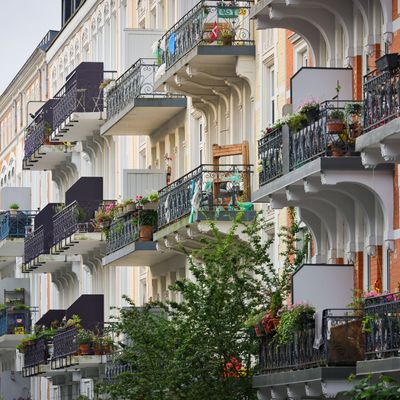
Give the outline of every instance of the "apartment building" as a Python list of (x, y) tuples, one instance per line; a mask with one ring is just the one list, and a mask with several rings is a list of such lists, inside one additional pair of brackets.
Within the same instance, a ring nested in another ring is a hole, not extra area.
[[(397, 260), (399, 218), (397, 157), (398, 79), (397, 57), (386, 57), (395, 67), (374, 65), (382, 55), (399, 51), (397, 0), (290, 1), (138, 0), (63, 0), (61, 31), (49, 31), (0, 98), (1, 159), (0, 204), (3, 229), (0, 266), (0, 303), (3, 295), (5, 329), (0, 337), (1, 393), (5, 399), (23, 398), (68, 400), (83, 395), (93, 399), (95, 382), (111, 378), (124, 370), (108, 353), (77, 355), (77, 331), (61, 329), (50, 338), (43, 335), (26, 344), (23, 355), (14, 349), (35, 326), (50, 330), (79, 314), (82, 327), (100, 332), (110, 323), (115, 308), (126, 305), (121, 296), (128, 295), (139, 307), (151, 299), (174, 299), (167, 286), (189, 274), (186, 253), (198, 248), (209, 229), (206, 218), (213, 218), (221, 232), (225, 232), (238, 209), (244, 210), (244, 221), (251, 221), (259, 209), (274, 223), (269, 235), (276, 237), (272, 255), (278, 271), (281, 261), (280, 226), (288, 223), (287, 207), (294, 207), (312, 237), (309, 259), (293, 276), (292, 302), (312, 302), (321, 316), (321, 345), (314, 350), (315, 326), (293, 347), (278, 351), (265, 335), (260, 338), (261, 374), (253, 380), (261, 399), (328, 398), (350, 388), (347, 377), (351, 374), (398, 372), (397, 296), (375, 296), (366, 300), (365, 314), (378, 316), (367, 334), (361, 333), (360, 322), (348, 309), (352, 290), (396, 293), (399, 283)], [(285, 116), (293, 113), (311, 98), (320, 104), (317, 116), (297, 128)], [(337, 131), (329, 125), (331, 112), (347, 117)], [(354, 111), (358, 100), (364, 105), (362, 119)], [(347, 342), (330, 340), (345, 335)], [(18, 203), (18, 210), (8, 210), (13, 203)], [(343, 344), (352, 351), (341, 353)], [(157, 191), (158, 201), (150, 201)]]

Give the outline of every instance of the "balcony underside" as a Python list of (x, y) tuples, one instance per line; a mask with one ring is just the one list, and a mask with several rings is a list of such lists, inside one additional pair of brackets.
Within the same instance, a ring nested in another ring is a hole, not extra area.
[(43, 254), (33, 260), (29, 263), (25, 264), (23, 268), (25, 270), (22, 272), (45, 273), (53, 273), (61, 270), (70, 265), (74, 261), (79, 261), (78, 257), (70, 256), (67, 257), (64, 255)]
[(58, 128), (52, 133), (51, 138), (52, 141), (60, 141), (67, 142), (84, 141), (87, 137), (92, 136), (93, 132), (98, 132), (101, 126), (104, 122), (103, 113), (99, 112), (80, 112), (78, 113), (74, 113)]
[(362, 377), (370, 374), (378, 376), (382, 374), (389, 375), (395, 375), (400, 378), (400, 357), (388, 357), (390, 358), (385, 358), (373, 360), (358, 361), (357, 366), (357, 375)]
[(22, 257), (24, 254), (24, 239), (22, 238), (7, 238), (1, 241), (0, 242), (0, 268), (1, 266), (2, 260), (3, 258), (14, 257)]
[(23, 159), (23, 169), (27, 170), (38, 171), (42, 171), (55, 170), (60, 167), (60, 165), (70, 160), (71, 155), (71, 151), (79, 151), (74, 146), (74, 150), (72, 150), (65, 145), (57, 144), (59, 145), (42, 145), (37, 152), (36, 152), (28, 159)]
[(267, 400), (271, 399), (278, 400), (312, 398), (340, 398), (340, 393), (350, 390), (353, 385), (347, 379), (350, 375), (355, 373), (356, 367), (318, 367), (308, 369), (285, 372), (279, 372), (256, 376), (253, 380), (253, 387), (263, 394), (260, 398)]
[(186, 98), (136, 98), (126, 107), (119, 113), (106, 122), (101, 128), (100, 133), (106, 135), (149, 135), (179, 112), (186, 108), (187, 101)]
[[(215, 212), (204, 212), (199, 214), (196, 222), (189, 223), (189, 214), (176, 222), (172, 223), (153, 234), (154, 241), (157, 241), (159, 251), (171, 252), (171, 254), (195, 251), (204, 247), (203, 238), (213, 239), (213, 234), (210, 226), (208, 220), (214, 221), (219, 232), (226, 235), (232, 227), (232, 221), (237, 217), (238, 213), (234, 211), (221, 211), (217, 218)], [(254, 220), (257, 213), (253, 211), (243, 212), (242, 222), (249, 222)]]
[(197, 46), (180, 59), (165, 72), (155, 83), (155, 87), (158, 92), (164, 90), (164, 84), (168, 84), (173, 90), (184, 94), (199, 95), (215, 94), (212, 90), (218, 90), (221, 86), (225, 86), (224, 82), (232, 78), (237, 78), (236, 68), (238, 61), (241, 57), (255, 57), (255, 46), (211, 46)]
[(358, 137), (356, 141), (356, 150), (361, 152), (362, 160), (365, 167), (372, 168), (379, 164), (389, 162), (393, 162), (400, 159), (400, 118), (396, 118), (386, 124), (376, 128)]
[(153, 266), (166, 260), (174, 255), (172, 252), (162, 252), (157, 250), (157, 245), (154, 241), (149, 242), (143, 241), (136, 241), (104, 257), (102, 261), (103, 266)]
[(52, 247), (51, 252), (52, 254), (75, 255), (84, 255), (92, 252), (102, 247), (105, 247), (105, 243), (102, 236), (102, 232), (93, 232), (89, 233), (76, 233), (58, 243)]

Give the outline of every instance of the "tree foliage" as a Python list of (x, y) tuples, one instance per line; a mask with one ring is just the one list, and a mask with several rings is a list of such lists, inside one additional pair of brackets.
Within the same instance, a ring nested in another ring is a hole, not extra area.
[[(135, 308), (132, 302), (130, 308), (121, 311), (121, 316), (116, 325), (118, 330), (129, 339), (128, 345), (122, 350), (119, 363), (129, 365), (130, 371), (119, 375), (116, 379), (101, 386), (100, 392), (109, 394), (112, 399), (141, 400), (194, 400), (206, 398), (210, 400), (252, 400), (257, 398), (252, 387), (252, 377), (255, 373), (256, 359), (259, 344), (252, 331), (246, 328), (246, 320), (257, 312), (267, 310), (275, 293), (287, 290), (292, 263), (285, 263), (281, 273), (277, 274), (270, 259), (269, 251), (272, 241), (265, 239), (268, 226), (262, 218), (258, 217), (249, 225), (242, 224), (239, 217), (233, 223), (228, 233), (222, 234), (213, 222), (209, 221), (211, 234), (202, 238), (202, 248), (188, 256), (189, 266), (193, 279), (182, 279), (169, 288), (180, 296), (181, 301), (157, 305), (166, 311), (164, 317), (152, 313), (150, 304), (142, 310)], [(289, 241), (293, 247), (296, 239)]]

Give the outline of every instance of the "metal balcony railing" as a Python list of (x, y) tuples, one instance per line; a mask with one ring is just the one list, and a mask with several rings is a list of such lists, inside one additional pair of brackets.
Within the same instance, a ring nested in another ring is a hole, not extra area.
[(149, 225), (153, 227), (153, 233), (157, 226), (156, 210), (138, 210), (137, 211), (121, 217), (113, 221), (109, 229), (109, 232), (107, 236), (107, 254), (110, 254), (138, 240), (139, 240), (141, 226), (145, 225)]
[(33, 224), (34, 217), (37, 213), (34, 211), (21, 211), (17, 210), (15, 213), (9, 212), (11, 211), (0, 212), (0, 240), (3, 240), (7, 238), (24, 238), (28, 235), (32, 228)]
[(364, 322), (365, 342), (365, 355), (366, 359), (371, 359), (398, 356), (400, 349), (400, 293), (392, 293), (390, 294), (384, 294), (380, 296), (365, 299), (365, 318)]
[(361, 318), (354, 315), (354, 310), (324, 310), (322, 322), (322, 344), (314, 346), (315, 336), (315, 324), (314, 320), (310, 320), (304, 329), (296, 333), (293, 341), (283, 344), (279, 344), (273, 339), (266, 336), (261, 338), (259, 358), (260, 368), (262, 373), (270, 373), (310, 368), (318, 366), (337, 365), (355, 365), (357, 361), (362, 360), (363, 356), (363, 350)]
[(377, 70), (372, 71), (364, 77), (363, 92), (364, 90), (364, 133), (368, 132), (391, 121), (391, 120), (400, 116), (400, 67), (393, 70), (381, 72)]
[[(25, 140), (24, 159), (28, 159), (41, 147), (45, 140), (45, 130), (47, 129), (47, 125), (44, 116), (44, 111), (42, 110), (31, 123), (27, 128)], [(50, 125), (48, 129), (51, 129)]]
[[(245, 202), (250, 200), (250, 181), (251, 165), (234, 164), (224, 165), (215, 165), (203, 164), (159, 191), (158, 216), (158, 229), (176, 221), (189, 214), (193, 211), (198, 212), (214, 211), (217, 213), (223, 210), (237, 210), (241, 201)], [(193, 208), (192, 199), (196, 205)]]
[(22, 372), (24, 377), (34, 376), (40, 372), (39, 370), (39, 366), (48, 364), (49, 358), (50, 356), (49, 351), (48, 340), (45, 338), (37, 338), (32, 344), (28, 345), (26, 351), (24, 355), (24, 364)]
[(41, 226), (33, 233), (27, 236), (24, 243), (24, 254), (25, 264), (29, 263), (37, 257), (45, 252), (45, 231), (43, 226)]
[(158, 67), (157, 60), (155, 59), (141, 58), (134, 64), (120, 77), (116, 80), (115, 84), (107, 93), (106, 99), (107, 119), (110, 119), (120, 112), (137, 98), (149, 98), (182, 97), (185, 96), (167, 94), (163, 92), (154, 92), (155, 75)]
[(74, 329), (69, 329), (58, 333), (54, 336), (53, 341), (53, 355), (51, 360), (52, 362), (59, 359), (68, 358), (76, 354), (78, 351), (77, 335), (78, 331), (75, 327)]
[(224, 45), (239, 46), (254, 45), (252, 20), (250, 18), (250, 10), (254, 3), (254, 0), (240, 1), (232, 0), (223, 2), (215, 0), (202, 0), (195, 6), (184, 16), (160, 39), (158, 47), (159, 63), (165, 65), (167, 70), (191, 50), (198, 45), (207, 46)]
[(321, 157), (331, 157), (350, 156), (355, 155), (355, 138), (360, 134), (361, 126), (359, 122), (355, 123), (344, 119), (342, 131), (331, 131), (329, 115), (334, 112), (342, 112), (344, 117), (344, 112), (346, 104), (354, 101), (326, 101), (320, 104), (318, 118), (312, 122), (307, 122), (299, 131), (291, 131), (287, 125), (283, 125), (282, 129), (276, 129), (268, 133), (258, 141), (259, 166), (260, 166), (259, 178), (260, 187), (284, 175), (301, 167), (311, 161)]
[(112, 381), (120, 375), (120, 374), (128, 372), (132, 372), (132, 366), (121, 359), (121, 352), (116, 352), (107, 356), (107, 360), (105, 368), (105, 376), (108, 381)]
[(74, 201), (58, 213), (53, 218), (53, 245), (55, 245), (66, 239), (77, 232), (85, 233), (94, 231), (95, 227), (93, 223), (94, 213), (93, 202), (89, 202), (86, 204), (80, 200), (80, 202)]

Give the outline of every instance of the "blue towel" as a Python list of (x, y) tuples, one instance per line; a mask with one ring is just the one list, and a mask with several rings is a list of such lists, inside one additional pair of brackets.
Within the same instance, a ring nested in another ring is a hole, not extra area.
[(175, 54), (176, 48), (176, 34), (174, 33), (172, 33), (169, 38), (168, 41), (168, 49), (169, 51), (172, 55)]

